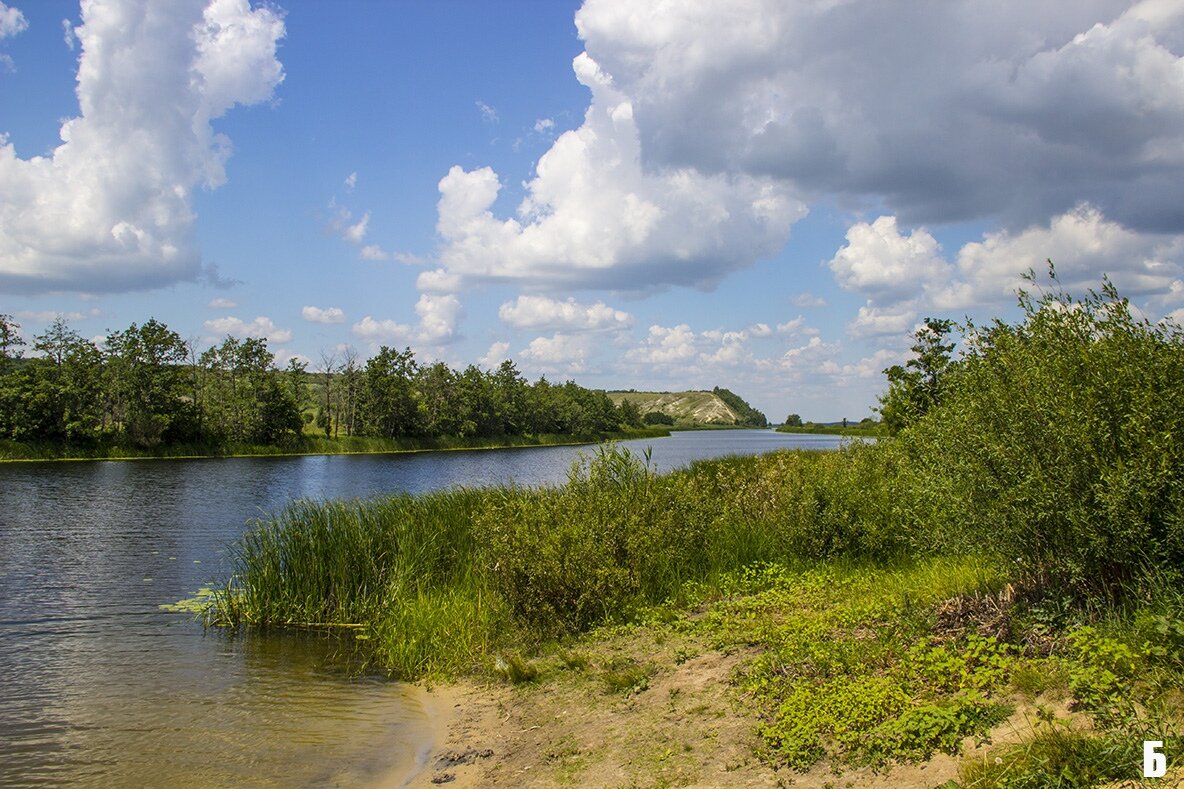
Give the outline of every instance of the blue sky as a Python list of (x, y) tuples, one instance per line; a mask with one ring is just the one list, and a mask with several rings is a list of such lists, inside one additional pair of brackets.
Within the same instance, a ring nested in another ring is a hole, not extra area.
[(936, 9), (887, 0), (487, 2), (178, 0), (2, 1), (0, 11), (0, 311), (14, 316), (29, 339), (59, 313), (88, 338), (154, 316), (205, 348), (228, 334), (265, 336), (281, 361), (297, 354), (313, 365), (351, 345), (363, 359), (381, 344), (413, 347), (423, 359), (487, 366), (512, 357), (524, 373), (607, 388), (733, 388), (777, 421), (791, 411), (818, 420), (867, 417), (885, 383), (881, 369), (906, 357), (912, 331), (925, 316), (1011, 316), (1020, 274), (1052, 257), (1069, 288), (1096, 287), (1106, 272), (1150, 319), (1184, 315), (1184, 8), (1179, 1), (1048, 3), (951, 1)]

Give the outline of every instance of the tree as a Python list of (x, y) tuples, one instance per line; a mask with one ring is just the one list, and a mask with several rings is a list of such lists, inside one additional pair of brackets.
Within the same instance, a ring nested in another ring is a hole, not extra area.
[(28, 384), (23, 395), (24, 411), (21, 420), (30, 431), (40, 437), (71, 442), (97, 440), (102, 432), (102, 357), (97, 347), (70, 328), (62, 317), (58, 316), (44, 332), (34, 338), (34, 348), (43, 355), (28, 368)]
[(414, 394), (413, 382), (418, 370), (411, 348), (398, 351), (383, 345), (377, 354), (368, 361), (362, 373), (361, 396), (361, 422), (365, 434), (389, 438), (411, 435), (419, 431), (419, 406)]
[(323, 404), (317, 418), (317, 425), (324, 431), (326, 438), (334, 434), (333, 405), (333, 376), (337, 369), (337, 358), (336, 353), (322, 349), (320, 353), (322, 390), (323, 396), (321, 400)]
[(618, 407), (618, 417), (621, 424), (627, 427), (634, 428), (640, 428), (643, 424), (642, 417), (639, 409), (635, 402), (626, 398), (623, 399)]
[(116, 427), (127, 441), (142, 447), (154, 447), (165, 441), (189, 438), (186, 428), (195, 429), (197, 421), (192, 418), (194, 405), (184, 400), (185, 384), (182, 365), (187, 356), (186, 346), (178, 334), (162, 323), (151, 318), (140, 327), (133, 323), (124, 331), (110, 333), (107, 338), (106, 372), (111, 412)]
[(941, 399), (947, 376), (955, 366), (950, 356), (955, 344), (947, 339), (956, 323), (947, 319), (927, 318), (924, 325), (914, 333), (915, 341), (911, 348), (915, 356), (903, 366), (894, 365), (884, 370), (889, 382), (889, 389), (879, 398), (881, 405), (879, 411), (885, 428), (891, 433), (896, 433), (914, 423), (932, 409)]
[(423, 434), (434, 437), (459, 434), (461, 422), (458, 414), (456, 384), (456, 373), (444, 363), (437, 361), (431, 365), (420, 368), (416, 386), (419, 415), (418, 423)]
[(786, 417), (784, 425), (789, 426), (793, 426), (798, 427), (803, 425), (800, 415), (792, 413)]
[(20, 398), (15, 385), (15, 377), (13, 373), (14, 362), (20, 358), (21, 354), (20, 350), (24, 344), (20, 334), (20, 325), (16, 323), (10, 315), (0, 313), (0, 436), (10, 436), (15, 426), (15, 411)]

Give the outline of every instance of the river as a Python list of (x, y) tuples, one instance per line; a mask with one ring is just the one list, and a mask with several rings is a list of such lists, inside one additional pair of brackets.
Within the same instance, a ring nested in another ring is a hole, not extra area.
[[(178, 460), (0, 464), (0, 785), (275, 786), (372, 784), (423, 757), (429, 726), (417, 688), (354, 671), (336, 643), (322, 636), (278, 633), (235, 635), (203, 628), (189, 617), (160, 609), (227, 575), (225, 552), (251, 519), (298, 498), (362, 497), (381, 493), (511, 483), (530, 485), (561, 482), (584, 446), (410, 454)], [(737, 430), (675, 433), (669, 438), (620, 442), (638, 453), (651, 446), (653, 465), (666, 471), (701, 458), (793, 448), (834, 449), (838, 437)]]

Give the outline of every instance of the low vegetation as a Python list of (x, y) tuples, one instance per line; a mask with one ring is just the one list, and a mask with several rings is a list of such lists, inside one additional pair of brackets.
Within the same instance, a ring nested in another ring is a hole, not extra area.
[[(762, 759), (802, 771), (821, 761), (853, 767), (923, 759), (938, 751), (956, 753), (1019, 711), (1033, 714), (1032, 735), (968, 761), (959, 780), (966, 786), (1081, 786), (1139, 776), (1142, 739), (1165, 740), (1169, 764), (1178, 761), (1184, 657), (1184, 341), (1179, 327), (1138, 320), (1110, 285), (1079, 300), (1058, 291), (1022, 299), (1023, 321), (964, 327), (957, 359), (947, 323), (929, 322), (919, 335), (915, 362), (892, 371), (883, 409), (886, 437), (831, 453), (783, 453), (702, 463), (659, 477), (643, 459), (608, 447), (575, 468), (564, 486), (455, 491), (354, 502), (300, 503), (258, 524), (237, 547), (237, 573), (216, 592), (209, 621), (229, 625), (350, 625), (386, 669), (404, 678), (498, 669), (515, 683), (546, 681), (549, 671), (578, 671), (596, 651), (587, 634), (615, 626), (694, 636), (707, 649), (750, 652), (736, 671), (735, 690), (755, 714)], [(614, 692), (644, 693), (663, 667), (640, 658), (601, 665), (602, 682)], [(1086, 728), (1067, 720), (1064, 705), (1090, 721)]]

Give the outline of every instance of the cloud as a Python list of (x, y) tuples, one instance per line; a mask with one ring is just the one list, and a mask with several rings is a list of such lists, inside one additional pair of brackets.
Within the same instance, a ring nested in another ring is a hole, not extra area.
[(500, 120), (496, 109), (482, 101), (479, 100), (474, 103), (481, 113), (482, 120), (488, 123), (496, 123)]
[(377, 245), (370, 244), (362, 247), (359, 253), (361, 258), (368, 260), (377, 261), (387, 260), (391, 257), (387, 252)]
[(73, 23), (68, 19), (62, 19), (61, 24), (63, 35), (63, 41), (72, 52), (77, 48), (78, 40), (75, 32)]
[(420, 296), (415, 308), (416, 312), (420, 319), (419, 341), (428, 344), (440, 344), (455, 340), (456, 325), (461, 313), (461, 304), (455, 295), (437, 295), (425, 294)]
[(304, 306), (302, 309), (302, 316), (306, 321), (325, 324), (336, 324), (344, 322), (345, 318), (345, 314), (343, 310), (337, 307), (322, 308), (314, 306)]
[(798, 307), (807, 308), (818, 308), (827, 306), (826, 300), (807, 291), (796, 295), (791, 299), (791, 303)]
[(390, 342), (401, 343), (409, 342), (413, 331), (412, 327), (406, 324), (401, 324), (391, 319), (377, 320), (368, 315), (352, 326), (351, 330), (354, 335), (376, 346)]
[(966, 244), (957, 252), (956, 265), (960, 281), (939, 295), (939, 303), (949, 307), (961, 307), (1013, 297), (1016, 289), (1025, 285), (1019, 275), (1029, 270), (1043, 272), (1048, 258), (1054, 262), (1061, 284), (1074, 289), (1096, 287), (1103, 273), (1108, 275), (1126, 296), (1171, 293), (1173, 285), (1184, 272), (1180, 265), (1184, 258), (1184, 235), (1165, 235), (1133, 231), (1105, 218), (1096, 207), (1084, 203), (1071, 211), (1053, 218), (1045, 225), (1032, 226), (1016, 233), (1001, 231), (986, 233), (982, 241)]
[[(162, 5), (114, 0), (84, 4), (82, 24), (74, 30), (81, 46), (76, 89), (81, 114), (61, 124), (61, 144), (48, 156), (20, 159), (11, 144), (0, 138), (0, 143), (0, 283), (0, 288), (10, 292), (81, 291), (127, 291), (198, 278), (202, 267), (195, 236), (191, 195), (195, 188), (216, 188), (225, 182), (231, 140), (213, 130), (211, 123), (237, 104), (254, 104), (267, 100), (284, 77), (275, 49), (285, 30), (281, 15), (269, 5), (251, 9), (244, 0), (214, 0), (207, 6), (193, 0)], [(4, 6), (3, 21), (12, 30), (12, 10)]]
[(601, 302), (590, 305), (580, 304), (570, 297), (565, 301), (560, 301), (543, 296), (522, 295), (513, 301), (502, 304), (498, 313), (500, 319), (509, 326), (521, 329), (547, 329), (569, 331), (590, 331), (627, 328), (632, 325), (633, 318), (629, 313), (612, 308)]
[(539, 161), (514, 218), (497, 218), (491, 211), (501, 186), (499, 176), (488, 166), (467, 171), (455, 165), (440, 182), (437, 230), (443, 243), (439, 258), (443, 271), (467, 282), (497, 281), (527, 283), (536, 288), (585, 287), (637, 290), (674, 285), (709, 287), (726, 275), (782, 248), (791, 227), (806, 211), (788, 188), (768, 178), (737, 174), (704, 174), (691, 167), (643, 167), (641, 143), (631, 101), (586, 53), (572, 63), (578, 80), (593, 92), (582, 126), (559, 136)]
[(647, 336), (641, 345), (632, 349), (625, 354), (625, 359), (631, 362), (647, 365), (671, 365), (688, 362), (696, 358), (698, 354), (696, 335), (686, 323), (670, 327), (653, 325), (649, 328)]
[(263, 316), (259, 316), (249, 323), (232, 316), (228, 316), (204, 321), (203, 326), (209, 331), (219, 335), (229, 335), (240, 338), (263, 338), (272, 343), (280, 344), (290, 342), (293, 336), (290, 330), (276, 327), (271, 318)]
[(450, 272), (445, 269), (436, 269), (423, 272), (417, 276), (416, 286), (421, 292), (434, 293), (450, 293), (458, 291), (462, 286), (462, 279), (460, 275)]
[(553, 132), (556, 124), (552, 118), (542, 118), (535, 121), (533, 128), (534, 132), (541, 134), (549, 134)]
[(17, 8), (9, 6), (0, 0), (0, 39), (17, 35), (27, 29), (28, 25), (27, 21), (22, 12)]
[(520, 354), (520, 358), (533, 370), (544, 373), (573, 374), (580, 374), (588, 371), (588, 361), (593, 349), (593, 337), (583, 334), (575, 334), (556, 333), (550, 337), (536, 337)]
[(949, 265), (942, 259), (938, 242), (925, 229), (918, 229), (906, 236), (898, 231), (896, 217), (882, 216), (870, 224), (862, 222), (851, 226), (846, 234), (847, 242), (828, 263), (841, 287), (846, 289), (872, 295), (881, 299), (893, 301), (915, 294), (919, 289), (936, 285), (949, 274)]
[(507, 354), (511, 343), (502, 341), (497, 341), (492, 343), (487, 352), (478, 359), (478, 363), (483, 367), (487, 369), (495, 368), (508, 358)]
[(209, 308), (216, 309), (234, 309), (239, 305), (231, 300), (219, 297), (211, 300), (207, 305)]
[(359, 244), (364, 238), (366, 234), (370, 216), (369, 212), (366, 212), (358, 222), (354, 224), (345, 226), (341, 228), (340, 232), (343, 238), (352, 243)]
[(908, 354), (898, 349), (879, 349), (869, 356), (864, 357), (853, 363), (840, 364), (832, 360), (825, 361), (819, 367), (819, 372), (834, 377), (840, 385), (856, 379), (864, 380), (879, 379), (883, 374), (883, 370), (890, 366), (904, 361)]
[(96, 307), (86, 312), (76, 311), (64, 312), (49, 310), (23, 310), (15, 312), (14, 316), (22, 320), (32, 321), (38, 323), (49, 323), (59, 318), (68, 321), (78, 321), (96, 317), (102, 313)]
[(357, 181), (357, 172), (353, 172), (344, 179), (343, 183), (346, 189), (351, 191), (355, 188)]
[(274, 348), (273, 353), (275, 366), (281, 369), (286, 367), (290, 361), (297, 361), (309, 367), (312, 365), (312, 360), (308, 357), (297, 352), (292, 352), (285, 348)]
[(1097, 286), (1104, 274), (1128, 297), (1147, 296), (1162, 304), (1172, 303), (1184, 270), (1184, 236), (1134, 231), (1104, 217), (1096, 207), (1082, 203), (1073, 210), (1015, 232), (1000, 230), (985, 232), (981, 241), (967, 243), (958, 250), (953, 263), (944, 258), (934, 238), (922, 229), (902, 234), (895, 217), (880, 217), (872, 223), (856, 223), (847, 231), (847, 242), (828, 263), (842, 288), (864, 295), (868, 299), (848, 328), (856, 335), (885, 335), (909, 331), (921, 311), (957, 310), (1012, 302), (1017, 290), (1028, 285), (1022, 277), (1027, 271), (1044, 272), (1047, 259), (1053, 259), (1061, 285), (1075, 291)]
[(888, 335), (899, 338), (910, 333), (918, 318), (917, 310), (912, 306), (913, 301), (894, 307), (883, 307), (875, 306), (870, 303), (860, 307), (857, 316), (849, 325), (849, 331), (856, 336), (865, 336)]
[(351, 327), (352, 333), (375, 347), (385, 343), (409, 343), (419, 345), (437, 346), (444, 345), (459, 339), (455, 328), (463, 311), (457, 296), (422, 294), (414, 308), (420, 320), (414, 326), (400, 323), (390, 319), (378, 320), (368, 315)]
[(705, 0), (693, 3), (637, 5), (629, 0), (586, 0), (575, 19), (586, 50), (616, 91), (630, 100), (648, 172), (690, 169), (705, 175), (746, 176), (793, 184), (801, 193), (881, 206), (909, 226), (992, 217), (1012, 229), (1043, 223), (1085, 200), (1126, 228), (1180, 232), (1184, 222), (1184, 5), (1156, 0), (1135, 3), (1110, 0), (1035, 8), (1025, 0), (955, 1), (934, 5), (876, 0)]

